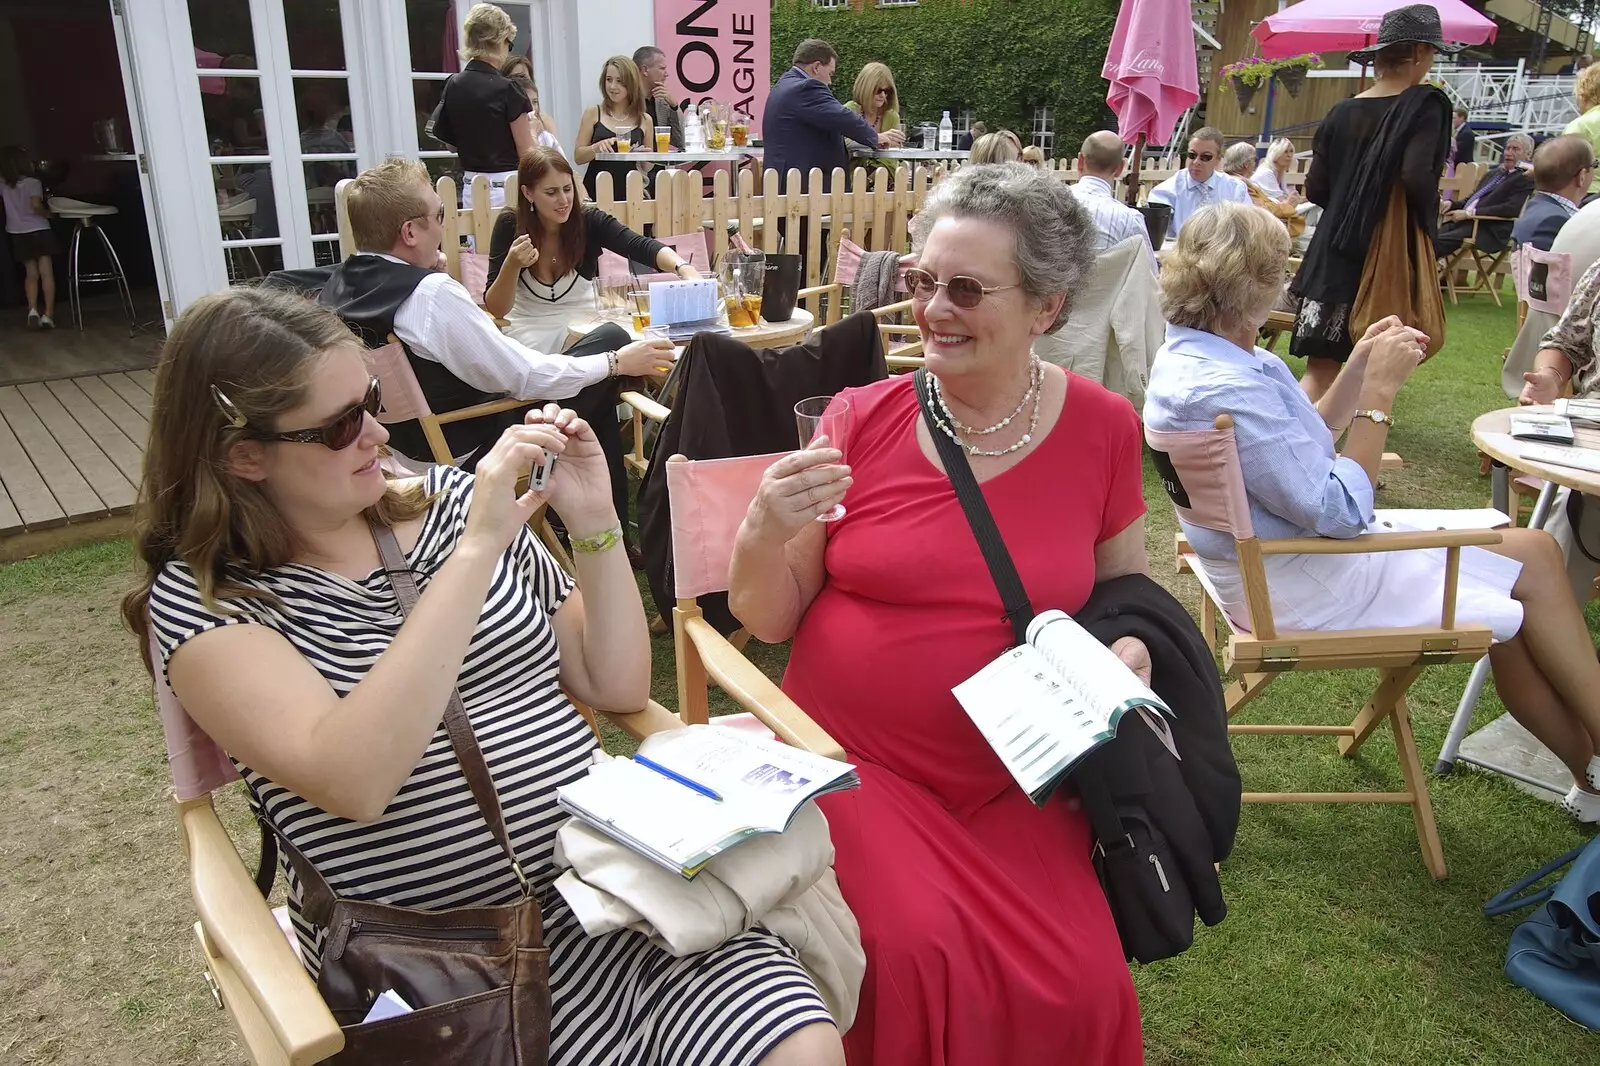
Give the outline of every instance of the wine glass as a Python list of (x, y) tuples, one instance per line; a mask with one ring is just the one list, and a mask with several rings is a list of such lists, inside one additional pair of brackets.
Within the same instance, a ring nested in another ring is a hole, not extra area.
[[(810, 397), (794, 405), (801, 447), (821, 446), (836, 448), (845, 456), (853, 418), (853, 405), (849, 396), (839, 395)], [(846, 509), (841, 502), (816, 519), (822, 522), (834, 522), (845, 516)], [(826, 437), (826, 445), (816, 445), (818, 437)]]

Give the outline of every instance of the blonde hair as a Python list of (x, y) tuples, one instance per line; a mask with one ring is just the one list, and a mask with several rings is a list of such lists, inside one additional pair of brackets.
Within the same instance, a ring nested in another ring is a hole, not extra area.
[(1290, 165), (1293, 166), (1293, 156), (1295, 149), (1293, 141), (1286, 137), (1281, 137), (1271, 141), (1264, 159), (1270, 163), (1286, 150), (1291, 156)]
[(606, 60), (602, 67), (598, 83), (600, 94), (599, 113), (603, 113), (609, 105), (609, 98), (606, 91), (606, 72), (614, 66), (623, 85), (626, 96), (626, 106), (641, 126), (647, 117), (642, 77), (637, 66), (629, 56), (615, 55)]
[(881, 88), (888, 90), (883, 112), (898, 108), (898, 98), (896, 85), (890, 68), (885, 63), (873, 61), (864, 65), (854, 81), (852, 92), (852, 98), (864, 116), (869, 113), (874, 93)]
[(1574, 92), (1580, 111), (1585, 113), (1600, 104), (1600, 64), (1592, 64), (1579, 72), (1576, 79)]
[(422, 162), (413, 160), (389, 159), (357, 175), (349, 187), (347, 207), (355, 248), (365, 252), (388, 252), (393, 248), (404, 222), (423, 216), (427, 210), (425, 201), (418, 194), (418, 184), (431, 185), (429, 174)]
[(1045, 160), (1043, 151), (1038, 145), (1028, 145), (1022, 148), (1022, 162), (1032, 166), (1042, 167)]
[(973, 164), (988, 164), (1018, 162), (1021, 157), (1021, 151), (1014, 135), (1007, 136), (1007, 130), (983, 135), (975, 141), (970, 152), (969, 162)]
[(1170, 324), (1218, 333), (1241, 326), (1272, 304), (1282, 288), (1290, 240), (1285, 226), (1266, 210), (1248, 204), (1225, 202), (1200, 209), (1183, 223), (1174, 249), (1164, 259), (1160, 276), (1163, 314)]
[(503, 41), (508, 44), (515, 38), (517, 31), (515, 24), (506, 12), (493, 4), (479, 3), (470, 8), (465, 20), (463, 30), (464, 42), (458, 54), (462, 60), (469, 61), (494, 56), (498, 50), (497, 45)]
[[(168, 562), (182, 561), (192, 570), (203, 604), (214, 611), (218, 597), (258, 597), (262, 594), (239, 581), (240, 572), (259, 573), (290, 563), (299, 547), (293, 531), (258, 483), (232, 475), (229, 464), (230, 449), (255, 431), (273, 428), (277, 417), (303, 403), (312, 376), (327, 353), (341, 347), (362, 348), (361, 342), (336, 314), (299, 294), (264, 286), (244, 286), (202, 296), (181, 313), (163, 346), (157, 369), (149, 435), (136, 518), (135, 546), (146, 567), (138, 587), (122, 601), (123, 618), (147, 651), (150, 589)], [(381, 499), (364, 513), (388, 525), (420, 516), (430, 503), (417, 482), (403, 487), (390, 485)], [(213, 389), (223, 393), (245, 422), (235, 427), (214, 397)]]

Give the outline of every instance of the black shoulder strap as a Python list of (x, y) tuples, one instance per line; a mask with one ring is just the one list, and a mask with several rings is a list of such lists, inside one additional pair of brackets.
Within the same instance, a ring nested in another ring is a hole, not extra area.
[(999, 592), (1005, 617), (1010, 621), (1018, 644), (1026, 643), (1027, 628), (1033, 617), (1031, 604), (962, 448), (940, 428), (939, 416), (934, 413), (926, 370), (918, 368), (913, 378), (924, 420)]
[[(1017, 644), (1026, 643), (1028, 626), (1034, 616), (1029, 599), (962, 448), (944, 432), (934, 411), (925, 368), (915, 371), (914, 380), (922, 415), (1000, 594), (1005, 615), (1012, 625)], [(1108, 788), (1096, 770), (1088, 764), (1092, 757), (1072, 772), (1096, 835), (1104, 848), (1123, 840), (1126, 835)]]

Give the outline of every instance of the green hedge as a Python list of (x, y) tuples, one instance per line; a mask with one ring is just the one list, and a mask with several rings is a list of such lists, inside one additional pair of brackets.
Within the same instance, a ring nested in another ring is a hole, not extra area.
[(1054, 155), (1073, 156), (1088, 131), (1116, 126), (1104, 102), (1107, 86), (1100, 74), (1115, 20), (1116, 0), (923, 0), (916, 6), (881, 7), (869, 0), (861, 10), (817, 8), (810, 0), (776, 0), (772, 13), (772, 69), (775, 77), (790, 67), (795, 46), (812, 36), (828, 40), (841, 56), (832, 88), (841, 100), (848, 100), (855, 76), (864, 62), (884, 61), (894, 73), (906, 122), (938, 121), (943, 110), (970, 109), (991, 130), (1010, 128), (1029, 144), (1034, 106), (1054, 108)]

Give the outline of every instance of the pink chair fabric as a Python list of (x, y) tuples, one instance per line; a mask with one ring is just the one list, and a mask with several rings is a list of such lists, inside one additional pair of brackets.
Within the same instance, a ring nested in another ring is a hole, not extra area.
[(674, 587), (676, 598), (685, 599), (728, 590), (729, 568), (735, 537), (766, 470), (787, 452), (750, 456), (666, 463), (666, 477), (671, 510)]
[[(1564, 313), (1570, 301), (1573, 285), (1571, 253), (1542, 251), (1530, 245), (1521, 245), (1513, 252), (1512, 265), (1513, 278), (1518, 299), (1526, 303), (1529, 308), (1558, 316)], [(1543, 269), (1543, 285), (1530, 286), (1530, 280), (1541, 265)], [(1536, 288), (1543, 295), (1536, 295)]]
[[(866, 250), (848, 238), (841, 236), (834, 271), (834, 281), (842, 285), (854, 285), (859, 270), (862, 257)], [(899, 292), (909, 292), (904, 276), (906, 268), (902, 266), (896, 271), (895, 290)]]
[(1167, 485), (1168, 493), (1180, 518), (1196, 525), (1228, 534), (1240, 540), (1252, 538), (1254, 533), (1233, 430), (1229, 428), (1188, 431), (1159, 431), (1146, 427), (1145, 434), (1149, 448), (1166, 455), (1177, 474), (1180, 486)]
[(157, 665), (154, 681), (155, 697), (162, 724), (175, 797), (180, 801), (194, 799), (207, 795), (216, 789), (239, 779), (239, 773), (222, 749), (189, 717), (170, 688), (160, 667), (160, 653), (152, 633), (150, 640), (151, 661)]
[[(599, 262), (599, 281), (604, 285), (636, 283), (640, 289), (647, 288), (649, 282), (678, 280), (677, 275), (670, 273), (633, 274), (628, 260), (609, 250), (602, 250)], [(663, 244), (674, 249), (680, 257), (704, 275), (710, 275), (711, 265), (705, 234), (701, 232), (677, 235), (659, 238)]]
[(431, 414), (431, 410), (401, 345), (397, 340), (366, 352), (369, 367), (380, 382), (382, 397), (382, 407), (377, 417), (381, 423), (392, 424), (414, 420)]
[(459, 255), (459, 280), (479, 307), (483, 306), (488, 283), (489, 257), (481, 252), (462, 250)]

